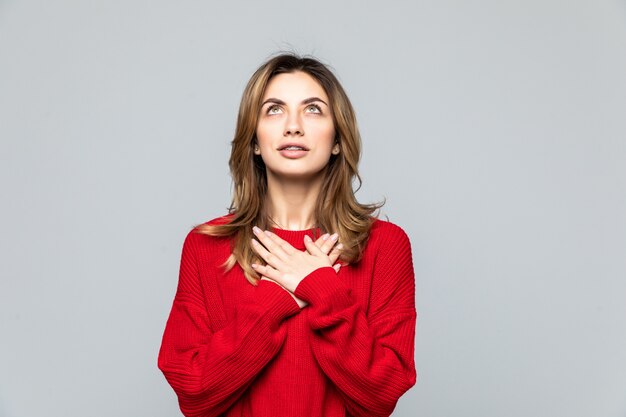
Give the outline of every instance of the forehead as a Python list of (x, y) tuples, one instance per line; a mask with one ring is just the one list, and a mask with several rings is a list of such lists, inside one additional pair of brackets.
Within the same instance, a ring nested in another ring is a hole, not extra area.
[(279, 74), (275, 76), (269, 81), (264, 94), (264, 99), (271, 98), (279, 98), (285, 101), (299, 101), (311, 97), (318, 97), (328, 102), (328, 97), (320, 83), (309, 74), (301, 71)]

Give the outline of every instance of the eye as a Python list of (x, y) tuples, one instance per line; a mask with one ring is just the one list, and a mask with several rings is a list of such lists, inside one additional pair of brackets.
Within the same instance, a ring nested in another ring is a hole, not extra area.
[(266, 112), (268, 114), (278, 114), (283, 111), (282, 110), (278, 105), (273, 105), (269, 106)]
[(305, 108), (308, 113), (314, 113), (321, 114), (322, 112), (321, 108), (319, 105), (315, 104), (311, 104)]

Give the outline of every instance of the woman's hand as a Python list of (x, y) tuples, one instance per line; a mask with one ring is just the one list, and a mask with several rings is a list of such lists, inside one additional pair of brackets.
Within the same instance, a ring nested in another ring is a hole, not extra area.
[[(268, 231), (262, 231), (255, 226), (252, 231), (262, 244), (262, 246), (256, 239), (252, 239), (253, 248), (268, 264), (264, 266), (253, 264), (253, 268), (264, 277), (274, 281), (293, 294), (299, 283), (308, 275), (316, 269), (326, 266), (332, 266), (338, 272), (340, 264), (332, 265), (338, 258), (342, 247), (341, 243), (336, 245), (338, 236), (335, 232), (331, 237), (327, 234), (323, 235), (315, 242), (307, 235), (304, 239), (306, 251), (298, 250), (275, 234)], [(306, 304), (294, 296), (299, 305)]]

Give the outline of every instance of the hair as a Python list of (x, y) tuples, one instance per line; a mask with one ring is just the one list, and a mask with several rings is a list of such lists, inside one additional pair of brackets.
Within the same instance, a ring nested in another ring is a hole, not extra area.
[[(223, 221), (198, 225), (195, 229), (199, 233), (215, 236), (232, 236), (230, 242), (231, 254), (221, 266), (228, 271), (238, 262), (249, 282), (256, 284), (260, 277), (252, 267), (251, 263), (266, 264), (252, 248), (250, 242), (253, 237), (252, 226), (256, 225), (263, 230), (268, 229), (272, 223), (264, 205), (267, 192), (266, 168), (260, 155), (255, 155), (253, 149), (256, 142), (256, 130), (263, 98), (268, 83), (275, 75), (301, 71), (313, 77), (322, 87), (328, 96), (336, 134), (335, 140), (341, 150), (337, 155), (333, 154), (324, 170), (323, 184), (314, 211), (314, 220), (321, 233), (336, 232), (343, 247), (339, 259), (345, 263), (356, 263), (361, 259), (371, 226), (385, 202), (362, 204), (357, 201), (355, 195), (362, 183), (358, 170), (358, 163), (361, 156), (361, 141), (354, 110), (347, 95), (338, 80), (328, 67), (312, 56), (300, 56), (294, 53), (282, 53), (269, 59), (257, 69), (245, 87), (241, 100), (229, 163), (233, 184), (232, 202)], [(355, 179), (359, 182), (355, 192), (352, 185)]]

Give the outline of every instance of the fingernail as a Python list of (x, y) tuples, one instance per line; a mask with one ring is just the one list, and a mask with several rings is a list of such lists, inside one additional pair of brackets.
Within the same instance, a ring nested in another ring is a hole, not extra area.
[(255, 234), (259, 234), (261, 232), (260, 228), (259, 228), (256, 226), (253, 227), (253, 231)]
[(337, 250), (339, 250), (343, 248), (343, 244), (341, 243), (339, 243), (336, 247)]
[(338, 237), (338, 235), (339, 234), (335, 233), (329, 238), (333, 241), (336, 241)]
[(272, 233), (269, 231), (267, 229), (264, 233), (268, 236), (272, 236)]
[(312, 240), (310, 236), (309, 235), (305, 235), (304, 238), (307, 242), (311, 241)]
[(259, 245), (259, 243), (254, 239), (252, 239), (252, 244), (256, 246), (257, 245)]
[(327, 232), (326, 235), (325, 233), (322, 237), (322, 240), (326, 241), (328, 239), (329, 235)]
[(252, 263), (251, 266), (253, 269), (256, 269), (257, 265), (258, 264)]

